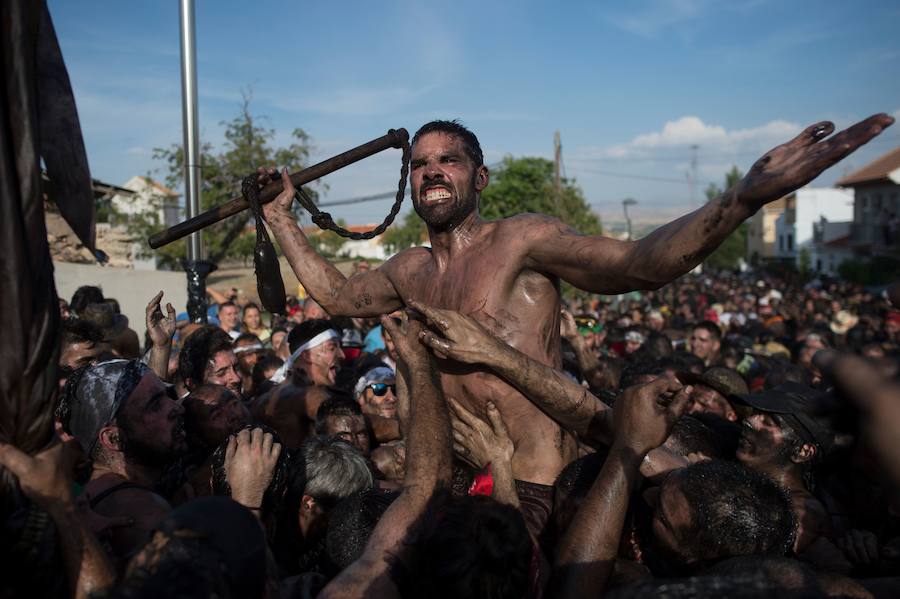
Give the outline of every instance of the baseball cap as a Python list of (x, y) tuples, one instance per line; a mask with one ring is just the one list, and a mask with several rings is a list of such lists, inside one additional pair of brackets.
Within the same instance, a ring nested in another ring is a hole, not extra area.
[(714, 367), (707, 369), (701, 376), (691, 372), (678, 373), (679, 380), (685, 384), (702, 384), (713, 389), (728, 398), (733, 395), (741, 395), (749, 393), (749, 388), (741, 375), (737, 371), (723, 367)]
[(818, 391), (802, 384), (789, 381), (763, 392), (752, 394), (735, 395), (730, 398), (758, 411), (783, 415), (804, 442), (817, 445), (822, 455), (828, 454), (835, 448), (836, 432), (833, 418), (838, 408), (835, 398), (829, 394)]

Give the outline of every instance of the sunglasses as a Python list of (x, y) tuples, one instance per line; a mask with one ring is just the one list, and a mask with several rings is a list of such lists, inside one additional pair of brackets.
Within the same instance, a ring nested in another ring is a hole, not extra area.
[(387, 393), (388, 389), (390, 389), (392, 393), (396, 395), (396, 384), (375, 383), (367, 385), (367, 387), (373, 390), (373, 394), (378, 397), (384, 397)]

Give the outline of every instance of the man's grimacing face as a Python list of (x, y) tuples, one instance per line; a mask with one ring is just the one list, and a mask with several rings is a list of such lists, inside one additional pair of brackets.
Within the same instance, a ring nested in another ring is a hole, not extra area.
[(476, 167), (470, 157), (466, 154), (464, 144), (458, 136), (439, 132), (424, 134), (412, 147), (411, 170), (412, 197), (416, 212), (431, 227), (441, 229), (454, 226), (476, 209), (478, 195), (488, 183), (487, 169), (483, 166)]

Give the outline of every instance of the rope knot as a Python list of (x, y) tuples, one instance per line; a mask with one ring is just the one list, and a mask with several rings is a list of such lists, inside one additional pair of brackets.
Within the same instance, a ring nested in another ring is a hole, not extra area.
[(319, 213), (312, 215), (312, 221), (321, 229), (328, 229), (335, 226), (332, 216), (327, 212), (319, 212)]

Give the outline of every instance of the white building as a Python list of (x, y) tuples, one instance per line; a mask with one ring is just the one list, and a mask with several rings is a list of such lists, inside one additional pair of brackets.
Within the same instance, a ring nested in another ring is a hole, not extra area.
[(169, 189), (160, 183), (148, 177), (142, 176), (135, 176), (128, 180), (123, 187), (135, 191), (134, 195), (121, 194), (117, 193), (112, 198), (112, 204), (115, 210), (121, 215), (128, 216), (139, 214), (151, 214), (155, 215), (160, 228), (168, 228), (180, 222), (182, 209), (179, 203), (179, 194)]
[(810, 255), (810, 267), (814, 270), (823, 274), (834, 276), (838, 275), (838, 267), (845, 261), (853, 258), (854, 254), (851, 244), (852, 221), (830, 222), (823, 218), (820, 222), (814, 225), (814, 237)]
[[(792, 259), (799, 268), (801, 251), (806, 249), (812, 257), (816, 238), (816, 227), (822, 227), (822, 222), (835, 224), (846, 223), (853, 220), (853, 210), (854, 194), (852, 190), (832, 188), (815, 188), (805, 187), (786, 197), (786, 209), (775, 221), (775, 257), (783, 259)], [(827, 243), (839, 237), (836, 230), (830, 229), (828, 239), (823, 237), (821, 243)], [(810, 267), (815, 268), (816, 263), (812, 260)]]

